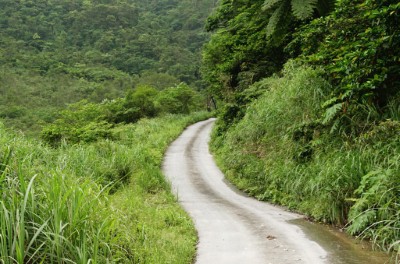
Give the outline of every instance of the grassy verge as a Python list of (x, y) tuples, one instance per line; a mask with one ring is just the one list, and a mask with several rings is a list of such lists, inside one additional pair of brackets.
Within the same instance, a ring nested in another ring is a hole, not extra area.
[[(349, 233), (372, 240), (376, 245), (386, 250), (399, 250), (400, 232), (400, 143), (399, 139), (400, 123), (395, 114), (388, 116), (387, 120), (376, 120), (365, 124), (365, 129), (361, 134), (346, 138), (331, 131), (324, 126), (321, 105), (324, 101), (325, 96), (331, 89), (316, 70), (305, 67), (294, 67), (290, 64), (286, 66), (284, 77), (273, 77), (263, 80), (261, 87), (266, 87), (263, 95), (249, 106), (244, 117), (224, 131), (226, 125), (219, 121), (213, 135), (212, 148), (222, 169), (228, 178), (241, 189), (259, 199), (284, 205), (293, 210), (299, 211), (318, 221), (345, 226)], [(372, 116), (377, 114), (369, 109), (367, 115)], [(397, 113), (398, 107), (388, 112)]]
[(207, 112), (188, 116), (166, 116), (161, 118), (141, 120), (138, 124), (117, 127), (113, 131), (116, 141), (102, 140), (92, 144), (66, 145), (53, 149), (6, 131), (2, 126), (0, 130), (0, 240), (0, 263), (191, 263), (194, 254), (196, 241), (196, 234), (191, 221), (178, 205), (162, 175), (160, 167), (164, 151), (172, 140), (176, 138), (188, 124), (206, 118)]
[(128, 155), (135, 158), (131, 161), (135, 169), (128, 185), (114, 195), (111, 200), (112, 207), (122, 212), (121, 229), (126, 228), (126, 236), (131, 244), (130, 248), (134, 248), (136, 261), (142, 263), (190, 263), (194, 256), (197, 237), (192, 222), (179, 206), (175, 198), (170, 192), (170, 188), (160, 170), (164, 152), (173, 139), (177, 137), (187, 125), (206, 118), (208, 113), (190, 117), (172, 116), (165, 118), (147, 119), (136, 124), (122, 127), (114, 131), (120, 143), (132, 152)]

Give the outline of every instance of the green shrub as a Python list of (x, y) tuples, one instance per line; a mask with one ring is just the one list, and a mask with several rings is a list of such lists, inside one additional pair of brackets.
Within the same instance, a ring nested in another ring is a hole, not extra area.
[(158, 110), (157, 110), (154, 102), (158, 92), (155, 88), (148, 86), (143, 85), (137, 87), (132, 91), (128, 92), (125, 98), (124, 107), (126, 110), (125, 122), (135, 122), (143, 117), (153, 117), (157, 115)]
[(70, 143), (87, 142), (94, 142), (101, 138), (110, 138), (111, 134), (110, 129), (113, 125), (105, 121), (108, 113), (106, 104), (100, 104), (90, 103), (84, 100), (77, 103), (69, 105), (68, 109), (61, 111), (59, 118), (54, 121), (54, 123), (50, 124), (42, 129), (41, 136), (44, 141), (54, 146), (59, 145), (63, 139), (64, 140)]
[(386, 250), (393, 246), (400, 236), (400, 160), (399, 156), (400, 148), (400, 143), (398, 135), (400, 134), (400, 122), (396, 121), (386, 120), (377, 125), (371, 130), (360, 136), (358, 143), (363, 146), (362, 153), (363, 160), (367, 162), (367, 167), (358, 187), (354, 193), (354, 204), (351, 208), (349, 218), (349, 225), (348, 229), (351, 234), (360, 236), (364, 238), (371, 238), (377, 245)]
[(175, 86), (165, 89), (160, 92), (157, 98), (157, 102), (161, 111), (165, 113), (178, 114), (187, 114), (192, 111), (199, 110), (201, 103), (201, 98), (199, 94), (194, 91), (194, 90), (184, 83), (181, 83)]

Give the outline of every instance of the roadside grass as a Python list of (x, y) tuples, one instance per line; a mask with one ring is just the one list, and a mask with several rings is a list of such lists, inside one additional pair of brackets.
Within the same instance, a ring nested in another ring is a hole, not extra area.
[(170, 142), (178, 136), (186, 126), (193, 122), (207, 118), (209, 113), (199, 113), (188, 116), (171, 115), (153, 119), (145, 119), (133, 125), (121, 126), (114, 129), (116, 141), (102, 140), (91, 144), (63, 145), (55, 150), (39, 143), (0, 128), (0, 239), (0, 263), (169, 263), (191, 263), (195, 252), (196, 234), (191, 220), (179, 206), (161, 172), (161, 165), (163, 154)]
[[(351, 138), (343, 138), (328, 130), (322, 125), (323, 113), (321, 107), (325, 97), (331, 88), (323, 79), (317, 70), (305, 67), (294, 67), (290, 63), (285, 69), (283, 77), (273, 76), (262, 81), (264, 87), (268, 87), (262, 96), (248, 107), (242, 120), (231, 126), (226, 134), (219, 134), (218, 126), (224, 126), (219, 119), (213, 133), (211, 146), (218, 163), (229, 180), (243, 190), (256, 198), (284, 205), (293, 210), (301, 212), (318, 221), (344, 226), (350, 234), (371, 240), (383, 250), (398, 250), (400, 234), (400, 159), (400, 122), (393, 113), (385, 121), (375, 120), (366, 125), (364, 132)], [(367, 115), (374, 116), (373, 108)], [(394, 110), (387, 112), (398, 113)]]
[(122, 229), (126, 229), (126, 237), (130, 238), (131, 247), (135, 252), (135, 260), (141, 263), (191, 263), (194, 256), (197, 237), (192, 221), (180, 208), (175, 197), (170, 193), (170, 187), (160, 170), (164, 153), (172, 140), (176, 138), (186, 126), (197, 121), (203, 120), (210, 116), (208, 113), (202, 113), (192, 116), (179, 116), (171, 115), (163, 118), (149, 119), (143, 119), (136, 124), (118, 127), (114, 131), (114, 136), (120, 140), (117, 141), (131, 151), (130, 156), (134, 158), (131, 165), (135, 168), (131, 177), (131, 181), (114, 195), (110, 200), (113, 208), (119, 211), (122, 218), (119, 223)]
[(14, 135), (8, 134), (1, 128), (0, 140), (2, 147), (1, 151), (0, 206), (0, 262), (5, 263), (88, 263), (89, 259), (94, 262), (101, 262), (113, 255), (110, 237), (114, 231), (113, 218), (108, 215), (103, 205), (105, 197), (100, 186), (90, 179), (80, 178), (62, 171), (57, 165), (51, 163), (57, 153), (39, 144)]

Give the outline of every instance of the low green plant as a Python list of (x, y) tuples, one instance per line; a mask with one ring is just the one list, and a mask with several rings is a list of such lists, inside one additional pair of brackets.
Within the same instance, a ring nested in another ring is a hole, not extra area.
[(91, 142), (96, 141), (101, 138), (110, 138), (111, 136), (109, 131), (112, 125), (106, 121), (107, 113), (107, 104), (100, 104), (90, 103), (84, 100), (77, 103), (69, 105), (69, 107), (61, 112), (59, 118), (52, 123), (46, 126), (42, 131), (41, 136), (43, 140), (54, 146), (59, 145), (63, 139), (64, 140), (70, 143), (87, 142)]
[(396, 249), (394, 245), (400, 236), (400, 169), (400, 160), (399, 156), (400, 148), (400, 142), (398, 136), (400, 132), (400, 121), (386, 120), (376, 125), (373, 129), (362, 135), (359, 140), (359, 145), (366, 146), (363, 150), (362, 156), (368, 163), (368, 168), (362, 176), (360, 183), (354, 194), (355, 194), (354, 204), (351, 208), (349, 216), (349, 225), (348, 230), (351, 234), (366, 238), (372, 239), (376, 245), (385, 250)]

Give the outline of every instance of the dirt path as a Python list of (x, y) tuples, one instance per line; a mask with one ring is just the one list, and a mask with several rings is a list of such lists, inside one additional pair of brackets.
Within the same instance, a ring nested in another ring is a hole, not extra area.
[(300, 216), (283, 210), (277, 207), (244, 196), (230, 187), (224, 180), (223, 175), (215, 164), (212, 157), (209, 153), (208, 147), (209, 135), (214, 119), (210, 119), (191, 126), (172, 144), (166, 154), (164, 165), (164, 171), (171, 182), (174, 192), (178, 196), (179, 201), (194, 220), (199, 236), (198, 253), (196, 263), (202, 264), (247, 263), (255, 264), (260, 263), (274, 264), (311, 263), (315, 264), (326, 263), (327, 255), (326, 251), (316, 243), (308, 239), (299, 227), (286, 221), (302, 218)]

